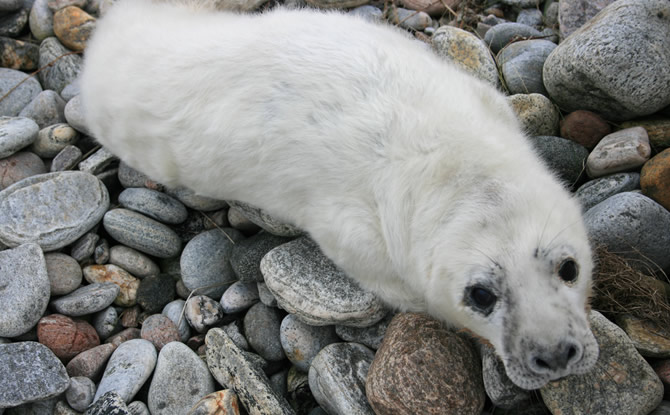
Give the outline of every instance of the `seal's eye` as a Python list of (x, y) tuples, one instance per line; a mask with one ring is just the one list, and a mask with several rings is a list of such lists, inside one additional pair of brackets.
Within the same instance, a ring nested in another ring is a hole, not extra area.
[(488, 315), (492, 310), (497, 300), (497, 297), (494, 293), (487, 289), (479, 286), (475, 286), (470, 288), (469, 293), (469, 301), (474, 308), (486, 315)]
[(558, 274), (560, 278), (564, 281), (568, 283), (572, 283), (577, 279), (578, 271), (578, 267), (576, 263), (573, 259), (565, 259), (560, 265), (558, 270)]

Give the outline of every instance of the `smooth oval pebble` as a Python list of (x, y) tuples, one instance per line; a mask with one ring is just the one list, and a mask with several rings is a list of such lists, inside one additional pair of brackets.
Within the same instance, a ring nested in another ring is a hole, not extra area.
[(67, 295), (59, 298), (51, 302), (51, 307), (59, 313), (69, 316), (81, 316), (94, 313), (104, 309), (114, 302), (120, 291), (120, 287), (112, 282), (106, 283), (95, 283), (82, 287)]
[(65, 123), (64, 113), (65, 101), (61, 98), (59, 94), (52, 90), (45, 90), (39, 94), (25, 107), (20, 111), (19, 116), (30, 118), (36, 122), (41, 129), (56, 124)]
[(34, 153), (27, 151), (20, 151), (0, 160), (0, 190), (8, 187), (24, 179), (46, 173), (47, 169), (42, 159)]
[(72, 377), (70, 380), (70, 385), (65, 394), (68, 403), (72, 409), (82, 412), (86, 411), (87, 407), (92, 403), (96, 388), (96, 387), (92, 380), (86, 377)]
[(301, 321), (294, 315), (288, 314), (282, 321), (280, 328), (280, 337), (281, 345), (287, 358), (301, 371), (308, 372), (311, 365), (312, 361), (321, 350), (328, 345), (340, 341), (333, 326), (311, 326), (306, 324)]
[(87, 377), (96, 382), (102, 374), (108, 359), (117, 347), (116, 345), (107, 343), (108, 344), (102, 344), (81, 353), (76, 356), (67, 364), (66, 369), (70, 377), (79, 376)]
[(207, 296), (201, 295), (197, 295), (190, 298), (186, 303), (185, 313), (184, 314), (191, 327), (200, 333), (206, 332), (207, 328), (216, 324), (223, 319), (224, 313), (219, 302), (216, 301)]
[(522, 129), (529, 135), (534, 136), (555, 136), (558, 130), (559, 122), (559, 112), (551, 101), (543, 95), (535, 93), (529, 94), (517, 94), (507, 97), (508, 102), (516, 114), (521, 124)]
[(121, 329), (119, 321), (119, 315), (114, 307), (110, 306), (94, 315), (91, 322), (102, 340), (105, 340)]
[(190, 189), (183, 187), (168, 189), (165, 191), (171, 196), (177, 199), (186, 206), (192, 209), (202, 211), (211, 211), (221, 209), (227, 206), (227, 202), (198, 195)]
[(109, 211), (104, 215), (103, 224), (106, 231), (117, 241), (147, 254), (162, 258), (168, 258), (178, 255), (181, 249), (181, 241), (178, 235), (171, 229), (163, 224), (138, 213), (125, 209), (114, 209)]
[(172, 224), (178, 224), (186, 220), (188, 213), (185, 206), (178, 200), (161, 192), (155, 190), (144, 188), (130, 188), (124, 190), (119, 194), (118, 199), (119, 203), (124, 207), (138, 212), (150, 217), (163, 223)]
[(245, 314), (244, 321), (244, 329), (246, 337), (250, 345), (260, 356), (269, 361), (280, 361), (285, 358), (280, 339), (281, 314), (277, 308), (267, 306), (261, 303), (257, 303)]
[(48, 347), (62, 360), (67, 361), (82, 352), (90, 349), (99, 345), (100, 343), (99, 337), (92, 326), (88, 322), (79, 319), (75, 319), (59, 314), (51, 314), (41, 318), (37, 325), (37, 336), (40, 342)]
[(20, 71), (6, 68), (0, 68), (0, 96), (9, 95), (0, 102), (0, 116), (17, 116), (23, 108), (31, 102), (42, 90), (40, 83), (35, 76), (30, 76)]
[(115, 304), (124, 307), (132, 307), (136, 302), (137, 291), (140, 281), (124, 270), (112, 264), (106, 265), (92, 265), (88, 266), (83, 269), (84, 278), (90, 283), (103, 283), (110, 282), (116, 284), (120, 289), (119, 293), (115, 300)]
[(161, 351), (164, 346), (171, 342), (179, 342), (180, 338), (176, 324), (166, 316), (162, 314), (154, 314), (145, 319), (142, 323), (142, 326), (140, 334), (141, 338), (150, 341), (155, 346), (158, 351)]
[(575, 195), (581, 204), (584, 212), (613, 195), (622, 192), (629, 192), (640, 188), (640, 173), (618, 173), (591, 180), (587, 182), (577, 189)]
[(32, 144), (37, 137), (39, 129), (38, 125), (32, 119), (24, 117), (10, 117), (2, 116), (0, 119), (0, 159), (5, 158), (26, 147)]
[(108, 191), (102, 182), (96, 177), (86, 173), (74, 171), (66, 171), (29, 177), (0, 192), (0, 210), (10, 214), (0, 215), (0, 241), (9, 246), (16, 246), (22, 243), (31, 242), (38, 243), (44, 251), (56, 250), (75, 241), (100, 221), (110, 204)]
[(134, 249), (121, 245), (117, 245), (110, 248), (110, 254), (109, 263), (116, 265), (124, 269), (133, 275), (141, 279), (152, 275), (156, 275), (160, 273), (160, 267), (150, 258)]
[(40, 130), (35, 141), (34, 142), (31, 147), (31, 151), (43, 158), (53, 158), (68, 145), (74, 145), (79, 137), (78, 132), (67, 124), (62, 123), (60, 124), (54, 124)]
[(589, 176), (594, 178), (603, 176), (609, 174), (638, 168), (644, 164), (649, 158), (651, 154), (651, 148), (646, 130), (642, 127), (632, 127), (626, 129), (620, 130), (603, 137), (588, 156), (586, 164), (586, 170)]
[(62, 45), (55, 37), (50, 37), (40, 42), (40, 51), (39, 66), (45, 69), (39, 72), (40, 83), (47, 89), (54, 90), (59, 93), (66, 86), (75, 80), (78, 76), (81, 70), (82, 62), (82, 57), (77, 54), (71, 54), (69, 50)]
[(256, 282), (244, 283), (239, 281), (234, 283), (225, 291), (220, 300), (221, 305), (225, 313), (230, 314), (239, 312), (249, 308), (259, 301), (259, 294)]
[(44, 255), (46, 263), (47, 271), (50, 283), (51, 295), (65, 295), (70, 293), (79, 287), (83, 279), (83, 275), (81, 267), (75, 259), (68, 255), (61, 253), (49, 253)]
[(182, 342), (186, 342), (191, 336), (190, 327), (185, 317), (182, 313), (185, 305), (185, 301), (180, 299), (171, 302), (166, 305), (165, 306), (162, 311), (162, 314), (166, 316), (176, 324), (178, 331)]

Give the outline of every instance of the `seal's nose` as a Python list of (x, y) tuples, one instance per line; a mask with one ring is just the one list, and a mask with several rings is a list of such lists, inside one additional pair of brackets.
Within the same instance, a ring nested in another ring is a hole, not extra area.
[(580, 360), (582, 355), (581, 348), (578, 344), (572, 341), (561, 341), (554, 350), (547, 350), (535, 351), (530, 357), (530, 368), (537, 373), (553, 373), (565, 371), (571, 364)]

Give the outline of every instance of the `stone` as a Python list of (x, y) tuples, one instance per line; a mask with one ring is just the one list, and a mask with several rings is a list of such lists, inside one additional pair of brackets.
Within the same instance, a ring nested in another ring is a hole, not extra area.
[(227, 218), (230, 226), (238, 230), (247, 234), (254, 234), (261, 230), (259, 226), (252, 222), (244, 216), (240, 209), (229, 207)]
[(72, 317), (88, 315), (103, 310), (113, 303), (120, 291), (120, 287), (114, 283), (108, 282), (106, 283), (96, 283), (84, 286), (71, 293), (52, 301), (50, 305), (54, 310), (61, 314)]
[(60, 94), (63, 99), (68, 103), (71, 99), (80, 94), (80, 85), (79, 78), (77, 78), (63, 89)]
[(60, 124), (54, 124), (40, 130), (36, 139), (30, 149), (36, 154), (43, 158), (53, 158), (65, 148), (70, 145), (74, 145), (77, 141), (79, 137), (78, 132), (67, 124), (62, 123)]
[(94, 260), (96, 264), (101, 265), (106, 264), (109, 259), (109, 244), (106, 239), (101, 239), (96, 246), (94, 250)]
[(268, 288), (276, 298), (280, 307), (290, 313), (295, 314), (305, 323), (313, 325), (324, 325), (341, 324), (359, 327), (369, 326), (380, 320), (386, 313), (384, 306), (374, 295), (362, 289), (350, 279), (325, 256), (311, 239), (303, 237), (272, 250), (261, 260), (261, 269)]
[(543, 16), (542, 11), (537, 8), (525, 8), (520, 10), (518, 14), (516, 19), (516, 23), (524, 24), (537, 29), (541, 29), (542, 26), (544, 26), (543, 21)]
[(137, 292), (139, 285), (139, 280), (124, 270), (114, 265), (108, 264), (106, 265), (94, 265), (86, 266), (83, 270), (84, 278), (90, 283), (105, 283), (110, 282), (115, 284), (121, 288), (114, 302), (116, 305), (124, 307), (131, 307), (136, 304)]
[(65, 396), (70, 407), (77, 411), (84, 412), (92, 402), (96, 389), (96, 387), (92, 380), (86, 377), (72, 377), (70, 380), (70, 385), (66, 391)]
[(445, 328), (443, 324), (423, 314), (407, 313), (399, 313), (392, 319), (383, 342), (376, 355), (368, 373), (366, 388), (368, 398), (377, 415), (390, 414), (443, 414), (447, 413), (470, 414), (481, 414), (484, 405), (485, 396), (481, 373), (481, 363), (471, 343), (463, 337)]
[(222, 327), (222, 328), (229, 337), (238, 348), (245, 351), (250, 351), (250, 346), (248, 342), (243, 333), (242, 324), (241, 320), (236, 320), (229, 324)]
[(54, 36), (53, 27), (53, 13), (49, 8), (47, 2), (49, 0), (35, 0), (29, 14), (29, 24), (32, 35), (39, 41), (41, 41), (50, 36)]
[(83, 155), (82, 151), (77, 147), (73, 145), (66, 145), (53, 159), (51, 163), (50, 171), (53, 172), (69, 170), (73, 170), (76, 166), (81, 160)]
[(69, 361), (66, 367), (68, 375), (72, 377), (86, 377), (94, 381), (99, 380), (104, 370), (105, 365), (117, 346), (110, 344), (101, 344), (101, 345), (94, 347), (79, 354)]
[(621, 0), (611, 4), (561, 43), (546, 60), (543, 75), (545, 86), (553, 100), (565, 111), (573, 111), (579, 109), (591, 110), (600, 114), (610, 121), (622, 121), (655, 113), (670, 104), (670, 66), (666, 63), (670, 62), (670, 4), (664, 0)]
[(95, 400), (93, 404), (87, 409), (84, 415), (133, 415), (129, 410), (124, 400), (121, 395), (113, 391), (109, 391), (104, 394)]
[(59, 396), (67, 389), (70, 381), (63, 365), (53, 353), (46, 347), (39, 343), (29, 341), (4, 344), (0, 344), (0, 385), (0, 408), (6, 408)]
[(438, 28), (433, 35), (431, 41), (433, 49), (438, 56), (455, 65), (478, 78), (483, 80), (495, 86), (499, 86), (500, 81), (496, 65), (486, 45), (478, 38), (473, 34), (457, 28), (445, 25)]
[(105, 342), (113, 345), (118, 346), (123, 343), (133, 339), (140, 339), (141, 330), (135, 328), (127, 328), (111, 336)]
[(591, 151), (602, 138), (611, 133), (611, 127), (603, 118), (594, 112), (583, 110), (577, 110), (566, 115), (560, 122), (560, 133), (561, 137), (569, 139), (585, 147)]
[(149, 377), (155, 368), (157, 357), (156, 349), (151, 342), (143, 339), (132, 339), (123, 343), (115, 350), (110, 358), (95, 395), (94, 402), (110, 391), (117, 393), (125, 403), (129, 403)]
[(290, 237), (301, 235), (303, 231), (290, 224), (284, 223), (273, 217), (263, 210), (242, 202), (236, 201), (227, 201), (230, 206), (237, 209), (248, 219), (268, 232), (275, 235)]
[(186, 301), (179, 299), (180, 300), (175, 300), (167, 304), (162, 310), (162, 314), (169, 318), (176, 326), (182, 342), (186, 342), (191, 336), (190, 326), (182, 313)]
[(40, 54), (39, 65), (46, 68), (39, 73), (40, 80), (45, 89), (50, 89), (60, 93), (63, 88), (75, 80), (81, 71), (82, 63), (82, 56), (74, 54), (63, 46), (56, 37), (48, 37), (41, 42), (40, 47)]
[(19, 116), (30, 118), (36, 122), (41, 130), (51, 125), (65, 122), (64, 112), (65, 102), (55, 91), (50, 90), (46, 90), (41, 92), (20, 112)]
[(113, 239), (121, 243), (144, 253), (161, 258), (168, 258), (173, 257), (179, 254), (181, 250), (181, 242), (177, 234), (171, 229), (165, 225), (152, 219), (138, 213), (125, 209), (119, 209), (109, 210), (104, 216), (103, 221), (103, 226)]
[(145, 319), (142, 323), (141, 338), (150, 341), (155, 346), (158, 351), (161, 351), (163, 347), (171, 342), (179, 342), (180, 340), (179, 332), (175, 323), (166, 316), (162, 314), (153, 314)]
[(581, 27), (600, 12), (604, 8), (617, 0), (562, 0), (558, 2), (558, 17), (559, 21), (561, 38), (564, 39)]
[(377, 323), (371, 326), (362, 328), (344, 326), (340, 325), (335, 326), (335, 332), (342, 340), (359, 343), (364, 345), (371, 349), (376, 350), (380, 347), (388, 327), (394, 314), (390, 313)]
[(299, 320), (296, 316), (289, 314), (282, 320), (280, 328), (280, 335), (281, 345), (286, 356), (297, 369), (303, 372), (308, 372), (313, 360), (320, 351), (328, 345), (340, 341), (333, 326), (311, 326), (306, 324)]
[(559, 120), (559, 113), (552, 102), (546, 97), (540, 94), (534, 93), (532, 94), (516, 94), (508, 97), (508, 101), (520, 121), (522, 128), (528, 135), (535, 136), (555, 136), (558, 130)]
[(48, 0), (47, 2), (48, 8), (54, 12), (59, 10), (70, 6), (74, 6), (82, 8), (87, 4), (88, 0)]
[(49, 253), (44, 255), (50, 286), (51, 295), (67, 295), (79, 287), (82, 281), (83, 277), (82, 269), (76, 260), (70, 256), (62, 253)]
[(119, 316), (115, 308), (110, 306), (94, 315), (91, 322), (102, 340), (105, 340), (115, 333), (121, 330), (121, 327), (119, 321)]
[(53, 22), (53, 27), (55, 35), (62, 43), (66, 47), (75, 51), (83, 51), (95, 27), (96, 19), (78, 7), (74, 6), (69, 6), (60, 9), (54, 13)]
[(4, 14), (8, 12), (12, 12), (17, 10), (20, 9), (23, 4), (23, 0), (4, 0), (0, 1), (0, 14)]
[(249, 308), (259, 301), (259, 296), (256, 282), (244, 283), (239, 281), (232, 284), (224, 293), (221, 298), (220, 303), (225, 313), (230, 314), (239, 312)]
[(38, 125), (31, 119), (24, 117), (6, 117), (2, 116), (0, 119), (0, 159), (5, 158), (32, 144), (36, 140), (39, 129)]
[(187, 300), (184, 315), (190, 326), (200, 333), (206, 332), (208, 327), (218, 324), (224, 317), (224, 313), (219, 302), (217, 302), (207, 296), (201, 295), (195, 295)]
[(260, 356), (269, 361), (281, 361), (285, 358), (280, 339), (280, 327), (282, 319), (282, 315), (278, 309), (267, 306), (261, 303), (257, 303), (248, 310), (244, 317), (244, 328), (245, 336), (250, 345)]
[(96, 175), (105, 172), (110, 165), (118, 160), (118, 158), (104, 147), (102, 147), (86, 158), (79, 163), (78, 167), (80, 171), (84, 171)]
[(629, 337), (637, 351), (644, 357), (665, 359), (670, 358), (670, 332), (663, 327), (651, 321), (645, 320), (628, 315), (621, 315), (616, 318), (617, 324)]
[(0, 96), (6, 96), (0, 103), (0, 116), (7, 116), (14, 117), (18, 115), (22, 109), (32, 101), (42, 90), (40, 83), (34, 76), (30, 76), (17, 70), (5, 68), (0, 68)]
[(532, 27), (519, 23), (502, 23), (494, 26), (486, 32), (484, 39), (485, 44), (489, 46), (492, 52), (496, 54), (506, 46), (513, 42), (534, 37), (542, 37), (541, 32)]
[(267, 288), (267, 284), (263, 282), (258, 282), (257, 287), (259, 294), (260, 301), (267, 306), (274, 307), (278, 307), (278, 303), (273, 293)]
[(80, 132), (86, 135), (91, 135), (86, 126), (83, 109), (82, 108), (81, 99), (79, 94), (68, 101), (65, 107), (64, 114), (68, 124), (75, 129)]
[(635, 127), (617, 131), (606, 136), (600, 141), (589, 155), (586, 165), (586, 171), (590, 177), (600, 177), (608, 174), (635, 169), (643, 165), (650, 157), (651, 153), (651, 149), (646, 131), (641, 127)]
[(4, 189), (26, 178), (43, 174), (47, 172), (46, 166), (41, 158), (32, 152), (22, 151), (13, 154), (6, 158), (0, 160), (0, 190)]
[(27, 8), (23, 8), (15, 12), (7, 14), (0, 14), (0, 36), (14, 37), (18, 37), (23, 31), (28, 21), (28, 15), (29, 13)]
[(556, 46), (553, 42), (543, 39), (531, 39), (512, 43), (503, 48), (497, 55), (496, 60), (499, 66), (510, 94), (528, 94), (535, 93), (547, 95), (542, 78), (542, 70), (544, 62)]
[(205, 362), (185, 344), (177, 342), (167, 344), (161, 349), (148, 393), (148, 407), (152, 415), (185, 414), (203, 397), (216, 391), (214, 381)]
[(495, 352), (493, 348), (487, 345), (480, 345), (479, 348), (482, 361), (482, 376), (486, 393), (495, 407), (510, 410), (523, 407), (523, 403), (527, 404), (531, 397), (530, 391), (522, 389), (513, 383), (507, 375), (504, 365)]
[(260, 263), (262, 259), (269, 251), (278, 246), (285, 243), (290, 242), (293, 238), (277, 236), (267, 232), (262, 231), (250, 237), (236, 242), (232, 249), (230, 257), (230, 263), (235, 273), (240, 281), (245, 282), (264, 281), (260, 268)]
[(110, 248), (110, 254), (109, 263), (119, 266), (138, 278), (142, 279), (152, 275), (157, 275), (161, 272), (159, 266), (147, 256), (131, 248), (121, 245), (117, 245)]
[(571, 187), (578, 182), (584, 170), (584, 166), (589, 155), (588, 150), (579, 144), (564, 138), (552, 136), (536, 136), (531, 139), (533, 145), (545, 163), (557, 176), (562, 181), (569, 187)]
[(237, 396), (232, 390), (225, 389), (206, 395), (196, 402), (190, 410), (187, 415), (208, 415), (212, 414), (221, 415), (240, 415), (239, 406)]
[(640, 188), (640, 173), (617, 173), (592, 180), (587, 182), (577, 189), (575, 195), (581, 204), (584, 212), (588, 211), (592, 207), (612, 196), (619, 193), (632, 191)]
[(42, 251), (36, 244), (25, 244), (16, 248), (0, 251), (0, 304), (0, 337), (14, 337), (24, 334), (37, 324), (39, 320), (46, 310), (50, 296), (50, 285), (46, 265)]
[(0, 216), (0, 241), (9, 246), (16, 246), (22, 243), (31, 242), (37, 243), (46, 251), (56, 250), (72, 243), (98, 223), (109, 206), (109, 195), (103, 183), (93, 176), (83, 172), (65, 171), (66, 172), (49, 173), (27, 178), (0, 192), (0, 211), (10, 212), (9, 215)]
[(161, 311), (163, 307), (174, 299), (175, 295), (175, 282), (171, 276), (166, 274), (159, 274), (146, 277), (140, 281), (139, 287), (137, 291), (137, 303), (142, 307), (145, 312), (152, 313), (157, 313)]
[[(148, 408), (144, 402), (140, 401), (134, 401), (127, 405), (127, 406), (132, 415), (151, 415)], [(109, 1), (111, 0), (107, 0), (105, 1)]]
[(640, 174), (640, 183), (643, 193), (670, 211), (670, 149), (666, 149), (656, 155), (645, 163), (642, 167)]
[(392, 23), (406, 29), (417, 31), (422, 31), (432, 25), (432, 20), (429, 14), (423, 11), (418, 11), (410, 10), (400, 7), (397, 7), (389, 9), (389, 15), (387, 19)]
[(122, 161), (119, 164), (119, 172), (118, 174), (120, 183), (124, 188), (143, 187), (148, 187), (147, 183), (152, 181), (147, 176), (137, 170), (134, 169)]
[(94, 253), (96, 244), (97, 244), (100, 238), (98, 234), (93, 231), (87, 233), (77, 240), (72, 246), (70, 251), (70, 255), (78, 262), (83, 262), (89, 259)]
[(186, 220), (188, 214), (185, 206), (177, 200), (161, 192), (145, 188), (132, 188), (124, 190), (120, 193), (118, 199), (120, 204), (124, 207), (138, 212), (150, 217), (163, 223), (172, 224), (177, 224)]
[(647, 118), (634, 120), (621, 123), (619, 128), (643, 127), (647, 132), (651, 146), (655, 149), (661, 149), (670, 147), (670, 118), (664, 117), (666, 118)]
[(98, 336), (94, 329), (90, 324), (83, 320), (75, 319), (59, 314), (51, 314), (40, 319), (37, 325), (37, 335), (39, 342), (43, 344), (53, 351), (56, 356), (64, 361), (68, 361), (76, 355), (99, 345), (100, 341)]
[(227, 201), (218, 200), (198, 195), (196, 195), (192, 190), (182, 187), (171, 189), (166, 189), (167, 194), (183, 203), (188, 208), (201, 211), (212, 211), (222, 209), (228, 205)]

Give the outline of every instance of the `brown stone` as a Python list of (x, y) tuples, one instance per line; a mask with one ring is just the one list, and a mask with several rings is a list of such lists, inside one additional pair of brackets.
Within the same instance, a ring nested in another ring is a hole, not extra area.
[(0, 67), (26, 71), (36, 70), (39, 59), (39, 46), (35, 44), (5, 37), (0, 37)]
[(55, 12), (54, 17), (54, 33), (64, 46), (75, 51), (80, 51), (84, 50), (85, 46), (95, 27), (96, 19), (78, 7), (74, 6), (68, 6)]
[(119, 319), (121, 326), (125, 328), (138, 328), (140, 324), (139, 320), (141, 312), (141, 308), (139, 305), (135, 305), (135, 306), (124, 309), (121, 313)]
[(47, 173), (47, 169), (41, 158), (32, 152), (23, 151), (15, 153), (8, 157), (0, 160), (0, 190), (4, 189), (17, 182), (25, 178), (39, 174)]
[(640, 175), (640, 183), (643, 193), (657, 202), (670, 211), (670, 149), (666, 149), (649, 160), (643, 166)]
[(136, 304), (137, 291), (140, 281), (125, 270), (115, 265), (108, 264), (106, 265), (94, 265), (88, 266), (83, 269), (84, 277), (89, 283), (95, 283), (112, 282), (120, 286), (120, 292), (114, 302), (117, 305), (124, 307), (130, 307)]
[(100, 344), (100, 340), (94, 328), (88, 323), (82, 320), (72, 318), (58, 314), (54, 314), (40, 318), (37, 326), (37, 334), (39, 342), (43, 344), (53, 351), (56, 356), (65, 361), (67, 361), (84, 351), (88, 350)]
[(657, 325), (652, 322), (627, 315), (621, 315), (616, 318), (616, 324), (624, 330), (640, 354), (645, 357), (658, 358), (670, 358), (670, 332), (664, 328)]
[(166, 316), (162, 314), (155, 314), (150, 316), (143, 322), (141, 330), (141, 338), (150, 341), (156, 348), (159, 351), (167, 344), (174, 341), (180, 342), (180, 336), (176, 324)]
[(104, 343), (109, 343), (118, 346), (124, 342), (133, 339), (139, 339), (141, 334), (140, 329), (134, 328), (128, 328), (108, 338)]
[(644, 127), (648, 134), (651, 146), (656, 149), (660, 149), (670, 147), (670, 118), (650, 118), (646, 119), (628, 121), (621, 124), (621, 128), (629, 128), (639, 126)]
[(89, 378), (95, 382), (100, 379), (109, 358), (117, 346), (113, 344), (102, 344), (100, 345), (85, 351), (76, 356), (67, 364), (66, 368), (67, 372), (70, 377), (80, 376)]
[(560, 123), (560, 131), (561, 137), (574, 141), (590, 150), (594, 148), (597, 143), (605, 136), (611, 133), (611, 127), (602, 117), (595, 113), (584, 110), (577, 110), (567, 115)]
[(368, 372), (366, 386), (367, 396), (376, 415), (427, 414), (481, 414), (484, 405), (485, 397), (480, 360), (472, 344), (468, 340), (444, 327), (442, 323), (422, 314), (402, 313), (395, 316), (388, 327), (385, 337)]

